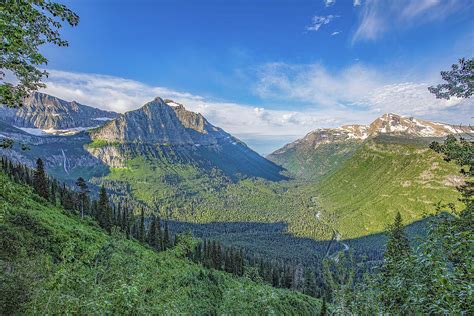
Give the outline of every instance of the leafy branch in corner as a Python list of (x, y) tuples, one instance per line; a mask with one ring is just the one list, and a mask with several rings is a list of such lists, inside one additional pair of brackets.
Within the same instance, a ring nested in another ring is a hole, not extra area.
[[(40, 81), (49, 73), (36, 67), (47, 64), (48, 59), (39, 52), (40, 45), (49, 43), (61, 47), (68, 46), (68, 42), (61, 38), (59, 31), (63, 24), (67, 23), (71, 26), (76, 26), (79, 22), (79, 17), (64, 5), (46, 0), (1, 0), (0, 5), (0, 33), (2, 37), (0, 44), (0, 81), (0, 103), (12, 107), (21, 106), (21, 100), (33, 91), (46, 86)], [(5, 81), (7, 75), (12, 75), (17, 84)]]

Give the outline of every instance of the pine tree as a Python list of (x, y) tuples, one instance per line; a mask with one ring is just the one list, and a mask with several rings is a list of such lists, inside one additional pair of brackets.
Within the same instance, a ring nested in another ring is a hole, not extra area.
[(145, 210), (141, 209), (140, 216), (139, 230), (138, 234), (138, 238), (140, 242), (144, 242), (145, 240), (145, 232), (144, 215), (144, 211)]
[(163, 248), (164, 250), (168, 249), (171, 245), (171, 240), (168, 227), (168, 223), (166, 221), (165, 224), (164, 234), (163, 241)]
[(318, 315), (323, 316), (327, 316), (328, 314), (326, 299), (324, 297), (323, 300), (320, 312), (320, 314)]
[(159, 247), (158, 242), (157, 229), (157, 225), (156, 218), (153, 214), (150, 226), (148, 232), (147, 241), (150, 246), (156, 249)]
[(86, 181), (81, 177), (79, 177), (76, 182), (76, 185), (79, 189), (79, 200), (80, 206), (81, 218), (85, 217), (84, 216), (84, 213), (88, 203), (88, 194), (90, 191), (88, 188)]
[(389, 228), (388, 234), (389, 238), (387, 245), (386, 251), (384, 255), (385, 263), (385, 269), (389, 274), (391, 269), (396, 267), (396, 265), (404, 260), (411, 252), (408, 239), (405, 232), (401, 216), (399, 212), (397, 212), (394, 222)]
[(49, 191), (48, 180), (44, 169), (44, 165), (43, 161), (39, 158), (38, 157), (36, 164), (36, 169), (34, 173), (33, 186), (35, 193), (44, 198), (48, 200), (49, 198)]
[(99, 222), (100, 226), (107, 230), (109, 232), (111, 231), (113, 218), (112, 217), (112, 209), (109, 203), (109, 202), (106, 190), (104, 186), (102, 186), (99, 193), (99, 201), (97, 207), (97, 218)]
[(405, 232), (400, 213), (398, 212), (395, 217), (394, 223), (389, 227), (388, 234), (389, 238), (386, 251), (384, 255), (384, 264), (382, 268), (382, 275), (381, 282), (382, 298), (385, 312), (397, 314), (404, 314), (409, 311), (405, 309), (409, 295), (410, 279), (411, 251), (408, 239)]

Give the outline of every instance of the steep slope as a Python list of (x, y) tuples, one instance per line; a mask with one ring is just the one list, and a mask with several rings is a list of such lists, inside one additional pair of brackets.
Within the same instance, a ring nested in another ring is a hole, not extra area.
[(4, 139), (12, 139), (15, 141), (11, 149), (6, 149), (0, 148), (0, 155), (5, 156), (28, 166), (34, 169), (37, 158), (41, 158), (44, 162), (49, 174), (63, 181), (74, 182), (78, 177), (82, 177), (88, 180), (93, 177), (99, 177), (108, 173), (108, 166), (103, 163), (84, 149), (85, 144), (90, 143), (91, 140), (88, 134), (84, 132), (75, 133), (68, 136), (46, 135), (39, 136), (28, 133), (4, 122), (0, 121), (0, 142)]
[(420, 219), (425, 215), (435, 212), (437, 203), (458, 203), (459, 194), (455, 187), (463, 183), (457, 166), (453, 163), (448, 163), (442, 159), (441, 155), (437, 154), (428, 148), (426, 142), (421, 139), (416, 140), (393, 136), (380, 135), (366, 142), (358, 148), (352, 157), (346, 161), (330, 175), (319, 183), (311, 187), (318, 191), (318, 202), (326, 213), (333, 215), (334, 221), (333, 226), (346, 238), (360, 237), (372, 233), (383, 231), (390, 219), (394, 218), (396, 212), (400, 212), (407, 224)]
[(316, 299), (291, 291), (277, 289), (242, 278), (233, 277), (226, 273), (206, 269), (185, 259), (185, 243), (165, 252), (157, 253), (117, 233), (109, 235), (100, 229), (88, 218), (82, 220), (76, 215), (47, 203), (32, 193), (29, 188), (11, 182), (4, 174), (0, 173), (0, 241), (1, 247), (0, 266), (3, 272), (0, 276), (0, 313), (6, 315), (17, 314), (202, 314), (297, 314), (302, 315), (317, 314), (320, 304)]
[(80, 104), (74, 101), (68, 102), (46, 94), (35, 92), (24, 100), (22, 107), (15, 109), (0, 106), (0, 119), (7, 123), (21, 128), (45, 130), (52, 133), (56, 130), (61, 130), (94, 127), (101, 125), (105, 121), (115, 118), (118, 114), (114, 112), (106, 111)]
[(410, 138), (441, 138), (453, 133), (462, 133), (469, 131), (469, 127), (460, 127), (402, 116), (390, 113), (385, 114), (368, 125), (344, 125), (339, 128), (325, 129), (318, 129), (308, 134), (303, 138), (287, 145), (269, 155), (268, 158), (287, 169), (292, 176), (308, 180), (319, 180), (329, 174), (340, 166), (342, 162), (351, 157), (359, 146), (367, 139), (382, 135), (404, 136)]
[(161, 98), (157, 98), (137, 110), (128, 112), (98, 128), (90, 132), (93, 142), (88, 148), (91, 153), (108, 165), (115, 168), (123, 168), (127, 162), (138, 157), (146, 157), (148, 161), (155, 161), (160, 160), (177, 165), (182, 164), (202, 170), (208, 170), (217, 169), (230, 178), (235, 179), (242, 177), (260, 177), (272, 180), (285, 179), (279, 174), (282, 169), (278, 166), (262, 157), (249, 148), (245, 144), (221, 129), (210, 124), (202, 115), (188, 111), (181, 105), (168, 100), (167, 104)]

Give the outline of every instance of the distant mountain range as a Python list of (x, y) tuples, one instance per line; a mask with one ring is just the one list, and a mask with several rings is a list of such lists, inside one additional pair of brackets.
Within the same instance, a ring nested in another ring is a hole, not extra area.
[(339, 164), (352, 155), (361, 143), (368, 139), (385, 135), (392, 137), (434, 139), (457, 133), (461, 134), (471, 131), (469, 127), (454, 126), (449, 124), (439, 123), (388, 113), (378, 118), (368, 125), (345, 125), (338, 128), (325, 128), (317, 129), (309, 133), (303, 138), (290, 143), (270, 154), (267, 158), (282, 166), (288, 170), (292, 176), (308, 179), (316, 179), (326, 175), (336, 168)]

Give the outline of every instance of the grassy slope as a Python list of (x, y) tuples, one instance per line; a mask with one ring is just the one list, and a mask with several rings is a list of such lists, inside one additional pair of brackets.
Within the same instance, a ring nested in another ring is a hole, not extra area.
[(344, 164), (328, 178), (316, 186), (320, 192), (320, 203), (324, 209), (335, 214), (336, 220), (335, 226), (344, 237), (357, 237), (380, 231), (393, 219), (397, 211), (401, 213), (405, 221), (409, 223), (421, 218), (423, 214), (432, 213), (435, 209), (434, 205), (439, 202), (443, 203), (456, 202), (459, 195), (454, 186), (446, 185), (449, 176), (454, 176), (458, 174), (459, 168), (453, 164), (445, 162), (440, 155), (435, 153), (422, 144), (377, 140), (366, 143)]
[(108, 313), (117, 314), (268, 314), (311, 314), (319, 309), (319, 301), (301, 294), (258, 284), (244, 278), (236, 278), (224, 273), (205, 269), (182, 258), (183, 245), (167, 252), (157, 253), (133, 241), (128, 240), (119, 234), (107, 235), (90, 220), (81, 220), (76, 216), (44, 202), (31, 192), (29, 188), (13, 183), (0, 173), (0, 215), (1, 269), (4, 273), (0, 275), (1, 307), (4, 314), (6, 307), (21, 313), (45, 314), (58, 313), (102, 314)]
[(272, 154), (267, 158), (287, 169), (290, 176), (307, 180), (319, 180), (323, 178), (339, 167), (342, 163), (351, 157), (359, 145), (359, 143), (353, 142), (346, 143), (322, 144), (315, 149), (311, 147), (293, 148), (282, 154)]

